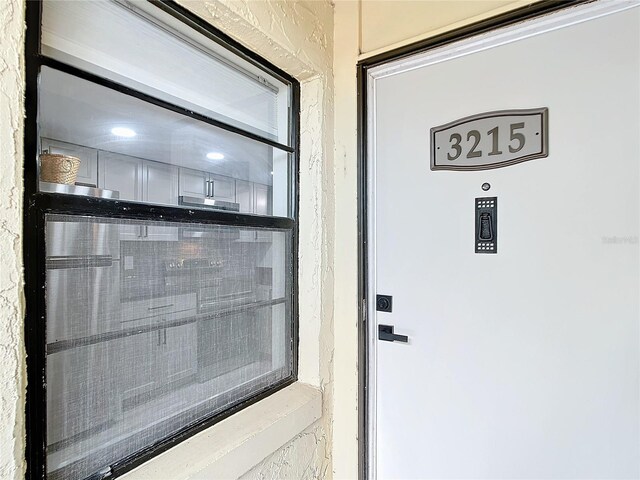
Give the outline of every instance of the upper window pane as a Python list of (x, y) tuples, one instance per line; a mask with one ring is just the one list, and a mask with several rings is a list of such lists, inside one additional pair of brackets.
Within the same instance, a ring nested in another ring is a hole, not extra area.
[[(81, 162), (75, 184), (107, 190), (108, 196), (122, 200), (167, 205), (219, 209), (260, 215), (289, 216), (289, 196), (290, 156), (283, 150), (146, 102), (136, 98), (48, 67), (42, 67), (39, 85), (39, 131), (42, 152), (79, 158)], [(57, 185), (65, 182), (47, 169), (55, 167), (55, 159), (40, 156), (41, 190), (89, 195), (92, 191)]]
[(110, 79), (168, 102), (219, 120), (283, 144), (289, 144), (289, 116), (290, 86), (284, 83), (253, 64), (238, 57), (205, 36), (187, 27), (175, 18), (149, 3), (144, 2), (126, 3), (107, 0), (93, 1), (61, 1), (43, 2), (42, 53), (48, 56)]

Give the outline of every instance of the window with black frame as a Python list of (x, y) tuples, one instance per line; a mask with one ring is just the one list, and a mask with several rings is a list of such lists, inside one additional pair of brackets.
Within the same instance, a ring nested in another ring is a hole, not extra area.
[(172, 3), (116, 0), (75, 1), (47, 0), (28, 4), (26, 165), (25, 169), (27, 289), (29, 460), (30, 473), (50, 479), (103, 478), (120, 474), (171, 443), (294, 381), (297, 373), (296, 237), (298, 82)]

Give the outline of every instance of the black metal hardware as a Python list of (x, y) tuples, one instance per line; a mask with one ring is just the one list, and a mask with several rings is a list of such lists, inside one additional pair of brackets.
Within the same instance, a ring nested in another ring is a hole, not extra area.
[(492, 220), (491, 213), (485, 212), (480, 214), (480, 224), (479, 228), (480, 232), (479, 237), (482, 240), (490, 241), (493, 240)]
[(474, 206), (475, 212), (475, 253), (497, 253), (497, 197), (484, 197), (482, 198), (476, 198)]
[(85, 256), (52, 256), (46, 257), (46, 270), (61, 269), (85, 268), (94, 267), (109, 267), (113, 265), (113, 260), (111, 255), (89, 255)]
[(384, 295), (377, 295), (376, 302), (376, 310), (378, 311), (392, 313), (392, 296)]
[(160, 306), (148, 307), (148, 310), (154, 310), (166, 308), (174, 306), (173, 302), (172, 304), (162, 305)]
[(404, 335), (394, 334), (394, 326), (388, 325), (384, 325), (380, 324), (378, 327), (378, 336), (379, 340), (395, 342), (395, 341), (404, 343), (408, 343), (408, 336)]
[(148, 237), (148, 227), (143, 225), (140, 225), (139, 228), (138, 238), (144, 238)]

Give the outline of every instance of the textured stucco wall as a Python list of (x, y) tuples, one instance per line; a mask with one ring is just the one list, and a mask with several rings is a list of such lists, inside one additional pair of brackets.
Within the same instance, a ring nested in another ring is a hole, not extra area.
[(0, 10), (0, 211), (0, 479), (18, 479), (24, 477), (24, 422), (25, 358), (23, 345), (22, 245), (20, 240), (22, 228), (22, 174), (23, 142), (23, 88), (24, 66), (23, 52), (24, 34), (24, 2), (20, 0), (3, 0)]
[(330, 463), (330, 446), (323, 427), (320, 423), (316, 423), (303, 432), (286, 445), (242, 476), (240, 480), (310, 480), (330, 478), (328, 470)]
[(333, 91), (333, 6), (327, 1), (219, 0), (215, 2), (180, 0), (182, 4), (207, 21), (241, 42), (301, 81), (300, 196), (299, 278), (300, 336), (299, 380), (320, 387), (323, 393), (323, 418), (311, 428), (291, 441), (249, 472), (247, 478), (279, 478), (306, 479), (331, 478), (332, 470), (330, 460), (333, 400), (333, 256), (334, 252)]

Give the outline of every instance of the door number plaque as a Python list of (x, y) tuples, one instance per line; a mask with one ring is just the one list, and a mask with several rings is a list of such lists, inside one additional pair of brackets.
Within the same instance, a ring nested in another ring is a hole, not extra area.
[(431, 170), (461, 170), (461, 171), (494, 169), (548, 156), (548, 109), (544, 108), (530, 109), (494, 111), (466, 117), (431, 129)]

